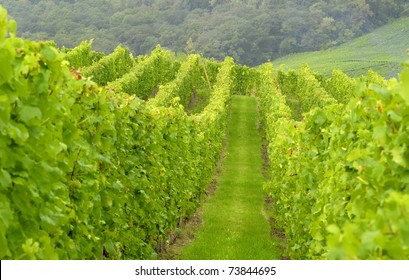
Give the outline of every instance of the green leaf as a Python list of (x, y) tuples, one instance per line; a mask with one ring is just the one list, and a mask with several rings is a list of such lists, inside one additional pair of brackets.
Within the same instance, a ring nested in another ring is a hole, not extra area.
[(0, 171), (0, 190), (4, 190), (11, 186), (11, 177), (9, 173), (6, 170), (2, 169)]
[(390, 117), (392, 121), (396, 122), (400, 122), (402, 121), (402, 117), (395, 112), (393, 111), (388, 111), (387, 113), (389, 117)]
[(375, 230), (373, 231), (369, 231), (365, 232), (362, 236), (362, 241), (363, 245), (368, 247), (369, 249), (371, 246), (375, 246), (375, 242), (376, 238), (380, 235), (380, 231), (379, 230)]
[(41, 119), (42, 115), (41, 111), (39, 108), (30, 106), (24, 106), (20, 111), (20, 117), (23, 122), (27, 124), (29, 124), (32, 119), (36, 118)]
[(17, 24), (15, 20), (9, 20), (8, 27), (11, 33), (11, 36), (12, 38), (15, 37), (17, 30)]
[(3, 196), (4, 197), (0, 198), (0, 232), (5, 232), (10, 225), (13, 219), (13, 215), (12, 211), (10, 207), (10, 204), (7, 198)]
[(400, 73), (399, 77), (401, 82), (400, 89), (398, 92), (404, 100), (408, 106), (409, 104), (409, 67), (405, 67), (405, 69)]
[(112, 241), (113, 240), (109, 240), (107, 241), (106, 241), (104, 245), (106, 250), (109, 254), (111, 256), (113, 256), (117, 254), (116, 249)]
[(52, 62), (56, 60), (57, 56), (57, 53), (55, 49), (49, 46), (46, 46), (41, 52), (41, 53), (46, 61), (48, 62)]
[(362, 151), (360, 149), (356, 148), (357, 149), (353, 149), (348, 155), (346, 159), (347, 161), (351, 162), (356, 160), (362, 158)]
[(31, 257), (35, 257), (34, 256), (39, 250), (39, 244), (38, 242), (34, 242), (34, 240), (30, 238), (31, 239), (27, 239), (25, 243), (22, 246), (22, 248), (27, 255)]
[(406, 149), (407, 148), (401, 147), (394, 147), (391, 151), (391, 153), (393, 157), (393, 161), (400, 165), (404, 167), (407, 167), (408, 165), (406, 160), (404, 157), (404, 153)]
[(6, 9), (4, 9), (1, 5), (0, 7), (0, 42), (3, 41), (7, 34), (8, 29), (7, 28), (7, 13)]
[(47, 203), (46, 206), (42, 207), (40, 210), (40, 216), (41, 224), (45, 229), (50, 228), (52, 228), (60, 224), (64, 219), (65, 221), (65, 217), (62, 210), (52, 203)]
[(373, 137), (374, 140), (377, 144), (382, 146), (386, 144), (387, 140), (387, 135), (386, 133), (387, 129), (385, 125), (383, 124), (381, 125), (379, 125), (374, 128)]
[(49, 85), (48, 83), (51, 75), (51, 72), (49, 71), (45, 71), (41, 72), (36, 76), (34, 80), (36, 87), (36, 91), (39, 93), (48, 93), (48, 89)]
[(11, 138), (18, 144), (23, 144), (29, 137), (29, 133), (27, 129), (24, 125), (20, 124), (17, 124), (13, 125), (10, 123), (8, 127), (8, 131)]
[(10, 117), (10, 112), (11, 110), (10, 103), (9, 99), (7, 95), (1, 95), (0, 98), (0, 120), (4, 122), (5, 123), (9, 121)]
[(340, 234), (340, 230), (338, 226), (334, 224), (330, 224), (332, 225), (327, 226), (327, 228), (326, 228), (328, 232), (337, 236), (341, 235)]
[(4, 233), (2, 232), (0, 232), (0, 259), (4, 259), (4, 257), (10, 254), (9, 248), (8, 247), (8, 243)]
[(10, 49), (6, 49), (2, 48), (0, 52), (0, 86), (4, 83), (9, 81), (13, 76), (13, 68), (12, 64), (14, 59), (14, 55), (12, 51)]
[(321, 110), (317, 112), (314, 116), (314, 120), (315, 124), (317, 124), (319, 126), (323, 125), (325, 123), (326, 119), (325, 113)]

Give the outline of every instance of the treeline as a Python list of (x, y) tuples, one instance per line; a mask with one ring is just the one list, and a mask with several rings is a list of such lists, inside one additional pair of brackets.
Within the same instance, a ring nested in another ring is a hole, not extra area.
[(84, 40), (95, 38), (94, 45), (96, 50), (109, 53), (120, 43), (140, 54), (148, 53), (158, 44), (177, 52), (200, 53), (205, 56), (222, 59), (226, 56), (231, 56), (239, 63), (253, 66), (286, 54), (323, 49), (340, 44), (370, 31), (399, 17), (409, 14), (407, 1), (403, 0), (293, 0), (289, 1), (277, 0), (143, 0), (136, 1), (122, 0), (52, 0), (1, 0), (0, 2), (19, 23), (20, 36), (30, 39), (53, 40), (60, 46), (74, 47)]

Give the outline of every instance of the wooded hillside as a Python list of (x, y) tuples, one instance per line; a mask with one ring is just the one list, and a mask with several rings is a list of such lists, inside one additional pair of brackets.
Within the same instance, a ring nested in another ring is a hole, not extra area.
[(54, 40), (59, 46), (74, 47), (82, 41), (94, 38), (94, 48), (99, 51), (110, 52), (120, 43), (139, 53), (149, 53), (157, 44), (177, 52), (200, 53), (207, 57), (223, 58), (230, 55), (239, 63), (253, 66), (287, 54), (328, 48), (350, 40), (404, 15), (408, 15), (408, 4), (406, 0), (269, 0), (131, 0), (0, 0), (0, 4), (7, 8), (10, 16), (16, 19), (19, 24), (19, 35), (24, 38), (37, 40)]

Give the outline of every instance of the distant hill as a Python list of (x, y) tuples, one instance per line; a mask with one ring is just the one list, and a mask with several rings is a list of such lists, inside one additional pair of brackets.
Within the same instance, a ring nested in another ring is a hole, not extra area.
[(206, 57), (222, 60), (227, 56), (233, 57), (237, 63), (253, 66), (290, 54), (316, 50), (321, 50), (340, 45), (402, 17), (409, 16), (409, 0), (244, 0), (108, 0), (0, 0), (0, 4), (8, 10), (8, 15), (18, 23), (17, 34), (23, 38), (31, 40), (54, 40), (59, 47), (73, 48), (85, 40), (94, 39), (93, 48), (100, 52), (111, 53), (118, 44), (128, 47), (134, 54), (148, 54), (159, 44), (163, 47), (178, 53), (199, 53)]
[(349, 75), (354, 77), (362, 75), (367, 73), (368, 69), (372, 69), (379, 73), (385, 77), (396, 77), (401, 69), (401, 63), (408, 59), (409, 41), (409, 17), (405, 17), (378, 29), (373, 32), (344, 44), (327, 50), (314, 52), (308, 52), (286, 56), (272, 61), (276, 67), (284, 64), (285, 68), (296, 69), (305, 64), (309, 64), (314, 71), (320, 72), (326, 75), (331, 75), (332, 69), (341, 69)]

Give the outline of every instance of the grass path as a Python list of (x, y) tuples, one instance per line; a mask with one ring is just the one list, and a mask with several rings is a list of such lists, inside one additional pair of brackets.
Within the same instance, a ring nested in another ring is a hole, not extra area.
[(264, 205), (264, 194), (262, 188), (264, 180), (262, 173), (261, 139), (257, 129), (258, 114), (255, 97), (233, 96), (231, 118), (228, 130), (228, 138), (227, 157), (223, 163), (221, 172), (218, 182), (218, 188), (212, 197), (205, 203), (202, 216), (203, 222), (193, 242), (182, 249), (181, 259), (222, 259), (233, 260), (242, 259), (246, 260), (275, 259), (279, 258), (278, 253), (270, 237), (270, 228), (263, 211)]

